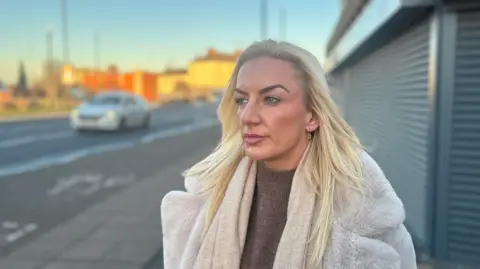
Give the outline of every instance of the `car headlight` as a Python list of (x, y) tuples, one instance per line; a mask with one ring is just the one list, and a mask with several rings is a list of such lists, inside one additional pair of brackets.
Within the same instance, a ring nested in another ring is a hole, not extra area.
[(107, 119), (114, 119), (116, 118), (116, 114), (115, 111), (109, 111), (103, 116)]

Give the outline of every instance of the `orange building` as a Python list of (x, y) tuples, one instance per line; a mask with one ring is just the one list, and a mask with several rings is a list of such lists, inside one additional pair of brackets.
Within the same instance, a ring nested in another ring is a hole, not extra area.
[(74, 85), (83, 87), (93, 92), (97, 92), (106, 90), (119, 89), (120, 87), (120, 79), (121, 75), (115, 66), (110, 66), (107, 71), (99, 70), (95, 70), (84, 68), (79, 68), (77, 69), (69, 65), (65, 65), (63, 72), (62, 81), (64, 85), (68, 85), (72, 86)]
[(157, 100), (157, 80), (158, 74), (149, 72), (136, 72), (135, 83), (136, 87), (135, 89), (135, 93), (144, 97), (147, 101), (152, 102), (158, 101)]
[(101, 88), (108, 90), (109, 89), (119, 89), (120, 85), (120, 75), (116, 66), (112, 65), (108, 68), (108, 71), (101, 74), (102, 81), (101, 86)]
[(131, 92), (133, 92), (134, 84), (134, 73), (125, 73), (120, 76), (120, 81), (119, 85), (121, 89)]
[(157, 80), (158, 74), (150, 72), (136, 71), (137, 72), (127, 73), (119, 76), (119, 88), (133, 93), (144, 97), (147, 101), (152, 102), (157, 101)]
[(4, 89), (0, 90), (0, 104), (4, 103), (11, 100), (11, 94), (10, 90), (2, 90)]

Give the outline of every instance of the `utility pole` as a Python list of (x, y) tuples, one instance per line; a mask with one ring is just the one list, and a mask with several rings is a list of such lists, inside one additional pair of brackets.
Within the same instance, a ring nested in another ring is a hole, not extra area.
[(51, 75), (53, 67), (53, 31), (50, 29), (48, 29), (46, 33), (46, 44), (47, 68), (49, 75)]
[(261, 1), (260, 14), (260, 29), (261, 39), (264, 40), (268, 38), (268, 0), (259, 0)]
[(67, 0), (61, 0), (62, 20), (63, 43), (63, 56), (64, 64), (68, 64), (70, 59), (69, 58), (69, 47), (68, 28), (68, 22), (67, 15), (68, 17), (67, 10)]
[(287, 17), (286, 10), (285, 8), (281, 8), (280, 11), (279, 20), (279, 24), (280, 40), (285, 41), (286, 41), (286, 23)]
[(53, 103), (49, 105), (53, 105), (55, 98), (58, 97), (58, 94), (55, 76), (54, 64), (53, 45), (53, 31), (50, 29), (48, 29), (46, 35), (47, 64), (46, 69), (46, 78), (44, 86), (46, 91), (47, 96), (50, 100)]
[(94, 61), (95, 67), (99, 70), (101, 70), (101, 65), (100, 48), (100, 34), (97, 32), (95, 32), (94, 37)]

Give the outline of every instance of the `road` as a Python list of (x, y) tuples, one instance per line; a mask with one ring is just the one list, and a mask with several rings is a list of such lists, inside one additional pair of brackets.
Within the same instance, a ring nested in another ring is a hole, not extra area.
[(0, 176), (6, 176), (36, 169), (74, 159), (96, 152), (100, 152), (117, 148), (128, 147), (140, 142), (151, 140), (158, 136), (162, 136), (164, 131), (187, 126), (206, 118), (214, 118), (215, 105), (205, 105), (200, 107), (184, 104), (173, 104), (154, 110), (152, 117), (152, 125), (150, 129), (130, 131), (119, 133), (94, 133), (78, 134), (69, 128), (68, 119), (37, 120), (26, 122), (0, 123), (0, 170)]
[[(0, 172), (4, 172), (0, 177), (0, 257), (7, 255), (35, 237), (66, 221), (92, 205), (133, 183), (156, 174), (159, 170), (172, 164), (206, 145), (213, 147), (218, 138), (218, 128), (208, 128), (190, 135), (179, 136), (172, 132), (180, 127), (190, 126), (214, 115), (215, 105), (199, 107), (178, 104), (157, 109), (153, 116), (151, 129), (114, 134), (95, 133), (78, 135), (70, 130), (65, 119), (45, 120), (20, 123), (8, 123), (0, 124)], [(6, 173), (13, 171), (12, 167), (25, 167), (41, 160), (53, 160), (53, 155), (58, 159), (71, 157), (73, 153), (82, 151), (78, 159), (72, 159), (67, 163), (55, 163), (47, 165), (45, 161), (43, 166), (21, 172), (17, 168), (16, 173)], [(101, 153), (93, 151), (100, 147), (109, 149)], [(121, 148), (122, 143), (131, 145)]]

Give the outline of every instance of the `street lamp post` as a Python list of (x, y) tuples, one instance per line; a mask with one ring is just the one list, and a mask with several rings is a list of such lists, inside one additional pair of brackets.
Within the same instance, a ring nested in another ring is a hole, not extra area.
[(46, 52), (47, 60), (46, 58), (47, 64), (47, 71), (49, 74), (49, 76), (52, 72), (53, 64), (53, 31), (50, 29), (48, 29), (46, 33)]
[(263, 40), (267, 39), (268, 35), (268, 0), (259, 0), (261, 1), (260, 14), (260, 21), (261, 39)]
[(70, 63), (69, 62), (69, 49), (68, 30), (68, 22), (67, 15), (68, 17), (67, 10), (67, 0), (61, 0), (62, 22), (63, 42), (63, 56), (64, 64)]
[(280, 9), (279, 20), (280, 40), (285, 41), (286, 41), (286, 24), (287, 16), (285, 7)]

